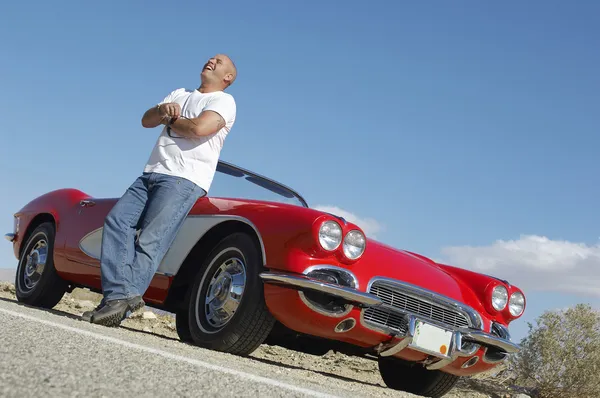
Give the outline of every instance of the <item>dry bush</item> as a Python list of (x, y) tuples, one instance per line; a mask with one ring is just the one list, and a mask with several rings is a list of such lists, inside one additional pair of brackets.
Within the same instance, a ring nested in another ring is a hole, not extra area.
[(547, 311), (537, 318), (535, 327), (530, 323), (528, 336), (521, 341), (522, 351), (509, 360), (508, 365), (514, 378), (513, 382), (532, 391), (532, 395), (542, 398), (557, 398), (574, 397), (583, 398), (600, 397), (600, 312), (593, 309), (588, 305), (580, 304), (574, 307), (561, 311)]

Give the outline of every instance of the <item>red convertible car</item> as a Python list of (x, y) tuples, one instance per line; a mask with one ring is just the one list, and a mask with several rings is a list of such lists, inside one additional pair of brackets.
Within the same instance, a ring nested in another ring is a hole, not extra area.
[[(226, 162), (220, 161), (210, 195), (197, 201), (159, 267), (144, 297), (146, 304), (175, 314), (177, 331), (183, 341), (203, 347), (246, 356), (263, 343), (270, 342), (321, 355), (331, 349), (376, 360), (383, 380), (388, 387), (430, 397), (441, 397), (450, 390), (459, 377), (490, 370), (520, 348), (509, 339), (508, 324), (523, 314), (526, 299), (520, 289), (498, 278), (435, 262), (419, 254), (390, 247), (366, 237), (360, 227), (338, 216), (309, 208), (302, 196), (284, 185)], [(14, 231), (5, 236), (13, 244), (18, 263), (15, 285), (18, 301), (47, 309), (55, 306), (66, 292), (79, 287), (101, 292), (99, 261), (103, 222), (117, 198), (96, 198), (76, 189), (60, 189), (35, 198), (14, 215)], [(247, 191), (243, 194), (217, 195), (227, 184)]]

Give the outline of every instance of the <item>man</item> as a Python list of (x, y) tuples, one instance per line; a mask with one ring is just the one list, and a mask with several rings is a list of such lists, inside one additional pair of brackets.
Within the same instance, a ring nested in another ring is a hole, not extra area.
[[(103, 299), (98, 308), (83, 314), (83, 319), (107, 326), (118, 326), (128, 312), (142, 308), (145, 304), (142, 298), (163, 258), (196, 200), (207, 194), (212, 182), (221, 150), (225, 139), (234, 124), (236, 116), (236, 104), (233, 97), (223, 91), (234, 82), (237, 74), (236, 67), (227, 55), (216, 55), (205, 64), (202, 70), (200, 87), (194, 90), (178, 89), (170, 93), (162, 102), (146, 111), (141, 122), (144, 127), (149, 128), (164, 125), (142, 174), (128, 189), (107, 215), (103, 228), (101, 255), (101, 278)], [(137, 229), (141, 230), (137, 242), (135, 241)]]

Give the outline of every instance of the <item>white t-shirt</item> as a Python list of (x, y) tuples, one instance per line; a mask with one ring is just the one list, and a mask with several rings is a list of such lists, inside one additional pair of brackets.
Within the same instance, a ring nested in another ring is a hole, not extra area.
[[(189, 90), (181, 88), (170, 93), (161, 103), (175, 102), (181, 105), (181, 115), (190, 118), (196, 118), (204, 111), (209, 110), (217, 112), (222, 116), (226, 123), (225, 127), (214, 134), (197, 138), (171, 138), (167, 133), (165, 125), (160, 134), (144, 169), (145, 172), (155, 172), (185, 178), (195, 183), (208, 193), (213, 180), (220, 153), (226, 137), (234, 124), (236, 116), (236, 104), (233, 96), (222, 91), (202, 93), (197, 90)], [(177, 133), (171, 128), (171, 136), (178, 137)]]

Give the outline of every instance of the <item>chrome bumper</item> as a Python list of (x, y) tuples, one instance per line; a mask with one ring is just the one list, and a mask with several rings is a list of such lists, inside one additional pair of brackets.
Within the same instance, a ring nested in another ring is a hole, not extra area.
[[(436, 358), (425, 365), (432, 370), (445, 367), (460, 357), (473, 357), (481, 346), (486, 350), (491, 349), (498, 350), (505, 354), (511, 354), (520, 351), (520, 346), (510, 341), (510, 337), (503, 338), (484, 331), (471, 328), (461, 328), (445, 327), (452, 335), (452, 342), (446, 355), (435, 354), (420, 350)], [(346, 300), (351, 304), (366, 308), (385, 304), (380, 298), (372, 294), (359, 291), (355, 289), (319, 280), (303, 275), (295, 275), (265, 272), (259, 275), (265, 283), (275, 284), (290, 288), (295, 288), (302, 291), (311, 290), (329, 294)], [(407, 348), (421, 350), (413, 345), (416, 323), (420, 321), (438, 326), (442, 326), (423, 317), (397, 310), (388, 306), (384, 306), (388, 309), (403, 317), (408, 321), (408, 327), (405, 334), (398, 334), (394, 336), (402, 340), (392, 343), (382, 343), (374, 349), (382, 356), (392, 356)]]
[(363, 306), (368, 306), (381, 305), (383, 302), (376, 296), (358, 291), (354, 289), (318, 280), (302, 275), (292, 275), (277, 273), (270, 273), (266, 272), (259, 275), (267, 283), (284, 285), (290, 287), (317, 291), (339, 297), (345, 299), (351, 303)]
[[(396, 355), (404, 349), (409, 348), (428, 354), (435, 358), (426, 362), (425, 367), (429, 370), (437, 370), (449, 365), (460, 358), (473, 357), (480, 347), (480, 346), (491, 347), (502, 350), (507, 354), (517, 353), (520, 349), (519, 345), (482, 331), (462, 330), (453, 330), (452, 335), (451, 344), (446, 355), (424, 351), (413, 345), (417, 320), (421, 320), (415, 316), (409, 315), (408, 330), (404, 336), (397, 336), (403, 339), (396, 343), (380, 344), (376, 349), (380, 355), (384, 357)], [(475, 343), (465, 346), (463, 344), (464, 342)], [(474, 356), (475, 364), (478, 358)], [(422, 321), (427, 323), (427, 319), (423, 319)]]
[(16, 235), (13, 233), (8, 233), (4, 235), (4, 238), (10, 242), (12, 242), (16, 239)]
[(475, 331), (469, 330), (467, 331), (462, 331), (462, 339), (466, 341), (477, 343), (484, 346), (488, 346), (497, 348), (509, 354), (516, 353), (520, 351), (520, 346), (517, 344), (510, 341), (488, 333), (481, 331)]

